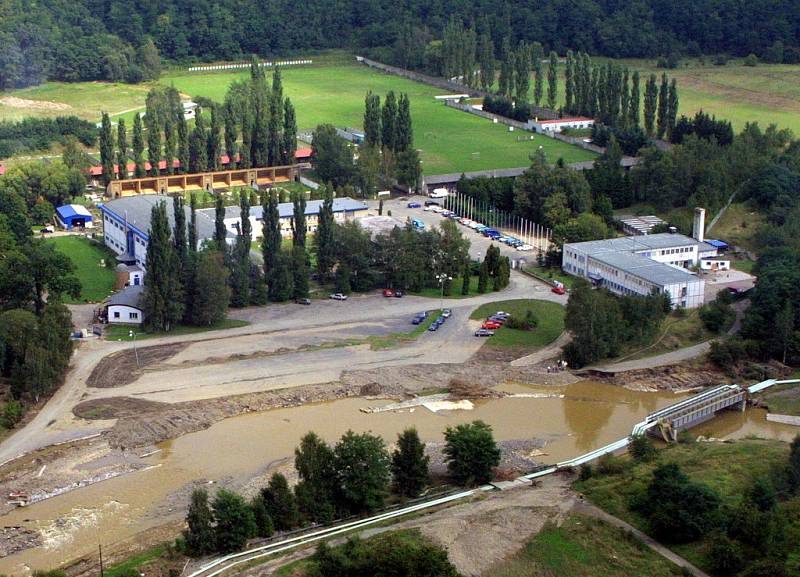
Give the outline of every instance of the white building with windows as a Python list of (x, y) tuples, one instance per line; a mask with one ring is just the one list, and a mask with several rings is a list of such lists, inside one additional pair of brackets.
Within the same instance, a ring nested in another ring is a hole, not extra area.
[(594, 127), (594, 119), (586, 117), (569, 117), (563, 118), (544, 120), (535, 119), (528, 121), (528, 127), (538, 133), (559, 133), (566, 129), (588, 129)]
[(106, 316), (108, 324), (141, 324), (144, 320), (144, 315), (141, 305), (141, 300), (144, 287), (140, 284), (127, 286), (110, 297), (106, 306)]
[(564, 243), (562, 268), (567, 274), (587, 278), (595, 285), (621, 295), (648, 295), (654, 293), (669, 293), (673, 307), (695, 308), (704, 305), (704, 280), (687, 269), (699, 265), (702, 259), (716, 256), (717, 249), (701, 240), (674, 233), (643, 235), (576, 243)]

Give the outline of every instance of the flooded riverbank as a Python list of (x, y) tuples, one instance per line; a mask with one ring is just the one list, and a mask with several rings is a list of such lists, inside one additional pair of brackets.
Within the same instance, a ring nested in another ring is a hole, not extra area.
[[(196, 481), (212, 482), (211, 491), (219, 484), (237, 487), (264, 473), (270, 463), (290, 462), (297, 443), (311, 429), (331, 443), (349, 429), (380, 434), (391, 444), (400, 430), (415, 425), (424, 441), (441, 442), (445, 427), (480, 419), (492, 425), (497, 440), (539, 439), (545, 442), (541, 462), (552, 463), (581, 454), (627, 435), (634, 424), (651, 412), (681, 398), (669, 392), (648, 393), (638, 392), (587, 380), (564, 387), (534, 387), (510, 385), (501, 389), (521, 396), (474, 401), (473, 410), (433, 412), (423, 407), (372, 413), (361, 412), (361, 408), (381, 406), (392, 402), (356, 398), (243, 415), (219, 422), (207, 429), (159, 444), (160, 451), (144, 459), (152, 468), (99, 483), (14, 511), (0, 519), (1, 525), (37, 530), (42, 534), (42, 546), (0, 559), (0, 573), (23, 574), (29, 569), (51, 568), (96, 550), (99, 542), (106, 547), (155, 526), (184, 517), (185, 499), (175, 500), (174, 495)], [(695, 433), (720, 437), (740, 437), (753, 434), (791, 440), (797, 429), (765, 421), (763, 410), (749, 410), (745, 413), (727, 413), (698, 427)]]

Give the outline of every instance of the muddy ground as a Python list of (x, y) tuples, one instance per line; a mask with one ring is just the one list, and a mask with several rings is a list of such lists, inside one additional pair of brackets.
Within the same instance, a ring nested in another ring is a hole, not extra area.
[(695, 367), (682, 365), (669, 365), (661, 367), (634, 370), (615, 373), (604, 371), (591, 370), (579, 372), (579, 375), (596, 380), (605, 382), (637, 391), (647, 391), (664, 390), (677, 392), (690, 391), (727, 381), (728, 377), (720, 370), (712, 366)]
[(117, 387), (126, 385), (135, 382), (142, 373), (140, 366), (145, 366), (150, 369), (157, 368), (157, 364), (170, 358), (187, 347), (191, 343), (174, 343), (174, 344), (128, 349), (114, 353), (103, 358), (92, 371), (86, 382), (87, 386), (99, 388)]

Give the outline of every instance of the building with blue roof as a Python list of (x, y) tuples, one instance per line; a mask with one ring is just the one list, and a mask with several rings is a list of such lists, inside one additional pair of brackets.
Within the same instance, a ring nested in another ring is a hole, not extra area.
[(71, 230), (75, 228), (93, 228), (93, 219), (92, 215), (86, 207), (78, 204), (71, 204), (61, 206), (56, 209), (56, 218), (60, 226), (67, 230)]

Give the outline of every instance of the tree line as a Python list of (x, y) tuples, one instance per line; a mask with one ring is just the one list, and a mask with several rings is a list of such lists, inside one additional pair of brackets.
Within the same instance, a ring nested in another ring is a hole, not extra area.
[(7, 158), (17, 154), (48, 150), (55, 142), (65, 144), (67, 137), (73, 137), (86, 146), (93, 146), (97, 141), (97, 130), (93, 124), (74, 116), (60, 116), (53, 118), (44, 119), (36, 118), (25, 118), (17, 122), (5, 120), (0, 121), (0, 159)]
[(74, 275), (75, 268), (69, 258), (57, 251), (53, 244), (33, 237), (25, 200), (4, 182), (0, 186), (0, 382), (9, 383), (10, 395), (0, 408), (0, 426), (11, 428), (23, 417), (26, 407), (52, 392), (61, 382), (68, 366), (72, 350), (70, 336), (72, 327), (71, 314), (61, 300), (66, 296), (78, 298), (82, 286)]
[[(138, 113), (134, 118), (130, 142), (124, 119), (119, 119), (115, 132), (108, 114), (103, 113), (99, 137), (100, 159), (106, 184), (115, 178), (142, 177), (147, 175), (145, 160), (150, 162), (150, 176), (160, 174), (159, 163), (164, 161), (166, 174), (214, 171), (222, 169), (222, 155), (228, 155), (228, 168), (249, 168), (293, 164), (296, 147), (296, 114), (290, 99), (284, 96), (279, 68), (274, 71), (271, 87), (267, 82), (264, 69), (253, 62), (249, 79), (235, 82), (230, 86), (223, 105), (207, 100), (210, 110), (210, 121), (208, 125), (201, 106), (196, 107), (194, 127), (190, 128), (186, 120), (180, 96), (174, 87), (153, 88), (147, 95), (144, 122)], [(134, 161), (133, 175), (127, 174), (128, 161)]]
[[(195, 489), (191, 497), (182, 544), (190, 555), (200, 556), (214, 552), (228, 552), (240, 550), (253, 537), (271, 537), (275, 531), (286, 531), (306, 526), (312, 523), (330, 523), (336, 519), (373, 512), (384, 507), (391, 491), (399, 499), (417, 498), (430, 486), (429, 458), (415, 428), (411, 428), (399, 433), (395, 450), (390, 454), (382, 437), (367, 433), (346, 432), (334, 446), (330, 446), (313, 432), (306, 433), (295, 450), (294, 466), (299, 480), (292, 489), (283, 473), (274, 473), (267, 484), (249, 502), (236, 493), (223, 489), (219, 490), (210, 504), (206, 489)], [(450, 477), (459, 485), (473, 485), (489, 481), (500, 460), (500, 451), (494, 440), (491, 427), (481, 421), (446, 428), (444, 453)]]

